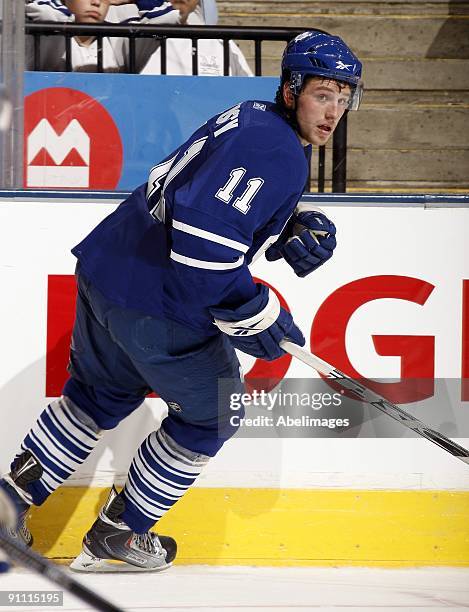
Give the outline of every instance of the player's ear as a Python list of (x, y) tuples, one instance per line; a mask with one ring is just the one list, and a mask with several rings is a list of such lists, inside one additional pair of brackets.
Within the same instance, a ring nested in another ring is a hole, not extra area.
[(287, 108), (292, 109), (294, 108), (294, 96), (290, 88), (290, 82), (288, 81), (283, 84), (283, 95), (285, 104)]

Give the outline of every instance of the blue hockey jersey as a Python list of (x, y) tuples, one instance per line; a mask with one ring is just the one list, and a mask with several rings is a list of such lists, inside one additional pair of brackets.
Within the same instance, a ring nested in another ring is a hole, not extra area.
[(254, 297), (256, 287), (247, 266), (278, 238), (303, 192), (307, 180), (309, 147), (304, 149), (296, 133), (270, 102), (246, 101), (211, 119), (194, 133), (183, 145), (151, 170), (147, 184), (140, 186), (110, 215), (71, 251), (79, 259), (81, 272), (109, 299), (122, 306), (155, 316), (164, 316), (208, 333), (217, 333), (208, 307), (236, 306)]

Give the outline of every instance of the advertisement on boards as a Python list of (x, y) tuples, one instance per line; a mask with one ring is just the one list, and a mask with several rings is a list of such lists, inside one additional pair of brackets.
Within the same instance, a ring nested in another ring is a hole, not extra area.
[[(469, 219), (469, 208), (398, 208), (354, 205), (322, 207), (338, 226), (338, 246), (333, 259), (305, 280), (295, 276), (283, 261), (269, 263), (261, 257), (253, 266), (253, 276), (273, 287), (308, 339), (306, 347), (331, 364), (395, 402), (428, 425), (462, 444), (469, 435), (468, 411), (469, 347), (469, 255), (465, 232)], [(468, 487), (466, 466), (426, 440), (414, 436), (401, 425), (349, 398), (336, 395), (339, 390), (321, 380), (309, 367), (288, 355), (270, 363), (240, 354), (249, 393), (264, 404), (258, 407), (264, 419), (246, 423), (230, 447), (238, 458), (233, 462), (229, 449), (209, 471), (205, 483), (227, 482), (245, 485), (262, 472), (263, 481), (275, 485), (277, 469), (298, 486), (328, 482), (346, 486), (420, 486), (424, 483), (447, 487)], [(3, 299), (0, 305), (2, 351), (7, 356), (0, 374), (0, 394), (3, 406), (12, 406), (10, 431), (2, 441), (0, 463), (14, 451), (23, 433), (51, 397), (58, 397), (65, 379), (76, 292), (74, 274), (75, 261), (69, 250), (97, 223), (114, 209), (117, 204), (92, 199), (85, 203), (62, 198), (3, 203), (0, 212)], [(123, 473), (134, 441), (160, 419), (165, 405), (155, 396), (109, 436), (109, 448), (87, 469), (105, 479), (111, 467)], [(310, 416), (308, 434), (304, 435), (298, 400), (292, 413), (285, 399), (294, 390)], [(295, 421), (276, 421), (281, 427), (270, 428), (271, 406), (278, 410), (275, 415), (284, 417), (286, 408)], [(246, 398), (232, 398), (233, 419)], [(279, 454), (278, 443), (292, 449)], [(91, 474), (80, 474), (79, 479), (87, 479)]]
[(273, 100), (279, 79), (271, 77), (248, 78), (209, 77), (115, 74), (56, 73), (25, 73), (24, 129), (24, 188), (63, 188), (111, 190), (132, 190), (147, 180), (149, 169), (168, 155), (210, 117), (246, 99)]

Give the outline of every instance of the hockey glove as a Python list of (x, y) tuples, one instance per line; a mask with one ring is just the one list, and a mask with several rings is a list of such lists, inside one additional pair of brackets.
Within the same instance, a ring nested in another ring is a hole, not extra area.
[(277, 242), (267, 249), (266, 254), (267, 261), (274, 261), (283, 257), (299, 277), (305, 277), (331, 258), (336, 245), (336, 227), (320, 210), (307, 210), (308, 205), (299, 205), (288, 223), (286, 230)]
[(210, 312), (214, 317), (214, 323), (222, 332), (228, 335), (234, 347), (250, 355), (269, 361), (277, 359), (286, 353), (279, 346), (280, 341), (286, 337), (301, 346), (305, 345), (305, 339), (300, 329), (296, 326), (290, 313), (283, 308), (274, 292), (269, 290), (267, 286), (261, 284), (257, 284), (258, 291), (256, 296), (248, 302), (234, 309), (211, 308)]

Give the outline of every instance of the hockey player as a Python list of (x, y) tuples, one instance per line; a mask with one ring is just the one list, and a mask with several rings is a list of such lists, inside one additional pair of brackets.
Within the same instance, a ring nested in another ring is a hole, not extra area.
[(291, 314), (281, 307), (275, 293), (252, 279), (248, 265), (265, 251), (268, 260), (283, 258), (299, 277), (307, 276), (330, 258), (336, 245), (334, 224), (322, 213), (299, 202), (307, 179), (310, 145), (325, 145), (346, 109), (358, 109), (361, 93), (361, 63), (340, 38), (310, 30), (288, 43), (282, 59), (282, 77), (275, 104), (263, 101), (245, 101), (209, 120), (173, 153), (152, 168), (149, 179), (71, 251), (77, 256), (78, 299), (69, 364), (70, 376), (59, 399), (49, 404), (27, 435), (0, 486), (15, 503), (21, 519), (17, 537), (31, 540), (23, 521), (30, 504), (40, 505), (87, 458), (103, 434), (139, 407), (151, 388), (168, 404), (168, 414), (159, 430), (151, 433), (136, 452), (122, 492), (112, 489), (109, 499), (83, 540), (83, 551), (72, 564), (73, 570), (105, 571), (109, 561), (120, 560), (126, 569), (155, 570), (167, 568), (176, 555), (176, 542), (149, 531), (194, 482), (201, 470), (236, 431), (230, 424), (228, 395), (244, 391), (235, 349), (269, 361), (284, 355), (279, 343), (285, 337), (303, 346), (304, 339)]

